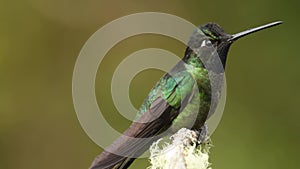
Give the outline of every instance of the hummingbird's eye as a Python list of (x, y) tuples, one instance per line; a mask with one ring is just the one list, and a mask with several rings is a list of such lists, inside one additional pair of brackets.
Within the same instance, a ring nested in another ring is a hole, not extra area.
[(205, 40), (205, 45), (208, 46), (212, 46), (212, 42), (209, 40)]
[(212, 42), (209, 40), (204, 40), (201, 45), (201, 47), (211, 47), (212, 46)]

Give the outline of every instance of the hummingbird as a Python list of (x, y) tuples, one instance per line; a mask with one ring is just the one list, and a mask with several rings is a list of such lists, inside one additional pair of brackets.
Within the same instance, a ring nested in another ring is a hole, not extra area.
[(226, 33), (217, 23), (208, 23), (200, 26), (192, 33), (183, 57), (172, 69), (161, 78), (151, 90), (138, 111), (135, 121), (131, 124), (129, 128), (95, 159), (89, 169), (125, 169), (129, 167), (136, 158), (146, 151), (153, 142), (158, 139), (161, 134), (170, 129), (171, 133), (183, 127), (188, 127), (193, 130), (199, 132), (199, 141), (202, 142), (207, 132), (206, 121), (215, 109), (217, 103), (211, 100), (218, 100), (220, 91), (220, 87), (213, 93), (212, 78), (213, 75), (223, 75), (226, 64), (227, 56), (230, 46), (237, 40), (249, 34), (281, 24), (283, 21), (277, 21), (232, 35)]

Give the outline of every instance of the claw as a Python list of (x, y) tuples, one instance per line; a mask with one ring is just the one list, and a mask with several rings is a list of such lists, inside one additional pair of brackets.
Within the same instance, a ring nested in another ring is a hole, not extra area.
[(200, 132), (198, 138), (198, 143), (201, 144), (202, 143), (206, 143), (207, 142), (209, 138), (208, 131), (208, 127), (206, 123), (201, 127)]

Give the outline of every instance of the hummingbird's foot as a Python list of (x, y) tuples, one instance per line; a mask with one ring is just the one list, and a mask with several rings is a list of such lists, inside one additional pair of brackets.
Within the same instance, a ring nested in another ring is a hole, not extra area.
[(200, 144), (208, 142), (209, 138), (208, 131), (208, 127), (206, 123), (201, 127), (198, 138), (198, 143)]

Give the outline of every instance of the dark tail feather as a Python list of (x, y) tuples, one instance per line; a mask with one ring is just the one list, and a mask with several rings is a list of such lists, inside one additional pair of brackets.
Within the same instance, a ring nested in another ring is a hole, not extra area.
[[(130, 140), (130, 142), (124, 139), (121, 139), (125, 136), (122, 136), (114, 142), (109, 148), (101, 153), (93, 162), (90, 168), (91, 169), (127, 169), (132, 163), (135, 159), (135, 157), (137, 157), (144, 153), (150, 146), (153, 141), (152, 139), (146, 140)], [(120, 154), (118, 155), (117, 155), (110, 152), (114, 152)]]
[(153, 141), (157, 139), (156, 137), (153, 137), (162, 130), (170, 125), (172, 121), (178, 114), (178, 110), (172, 108), (166, 101), (159, 97), (152, 105), (148, 111), (139, 119), (142, 123), (135, 122), (117, 139), (101, 154), (96, 158), (90, 168), (91, 169), (124, 169), (128, 168), (130, 164), (134, 161), (134, 159), (143, 154), (149, 147)]
[(127, 159), (123, 161), (118, 169), (124, 169), (128, 168), (135, 159), (133, 158), (127, 158)]
[[(97, 157), (96, 158), (93, 162), (89, 169), (127, 169), (135, 159), (133, 158), (119, 156), (111, 153), (105, 152), (102, 153), (102, 154)], [(106, 161), (108, 160), (109, 163), (101, 163), (102, 160)], [(107, 159), (105, 160), (103, 158)], [(105, 157), (104, 156), (105, 154)]]

